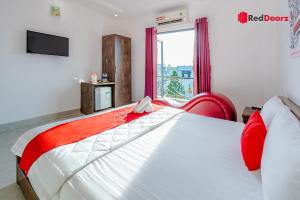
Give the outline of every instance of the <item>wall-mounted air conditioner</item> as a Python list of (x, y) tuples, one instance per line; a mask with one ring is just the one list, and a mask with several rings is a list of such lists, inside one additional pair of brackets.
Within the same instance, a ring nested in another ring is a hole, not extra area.
[(162, 14), (157, 17), (156, 18), (156, 22), (158, 26), (162, 26), (167, 25), (180, 23), (187, 22), (188, 20), (188, 16), (187, 9), (178, 9), (180, 10), (176, 10), (168, 12)]

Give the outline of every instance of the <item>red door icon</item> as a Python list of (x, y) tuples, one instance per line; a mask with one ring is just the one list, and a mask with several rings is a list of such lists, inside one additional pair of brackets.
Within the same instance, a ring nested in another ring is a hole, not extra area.
[(240, 12), (238, 15), (238, 21), (242, 24), (244, 24), (248, 22), (248, 13), (246, 12)]

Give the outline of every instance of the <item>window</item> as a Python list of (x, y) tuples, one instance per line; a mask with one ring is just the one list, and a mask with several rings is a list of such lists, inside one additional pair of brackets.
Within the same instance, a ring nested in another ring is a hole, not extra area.
[(158, 97), (166, 97), (171, 98), (177, 100), (190, 100), (193, 96), (193, 63), (194, 41), (194, 29), (180, 31), (176, 32), (162, 33), (157, 35), (158, 58), (157, 73), (157, 91)]

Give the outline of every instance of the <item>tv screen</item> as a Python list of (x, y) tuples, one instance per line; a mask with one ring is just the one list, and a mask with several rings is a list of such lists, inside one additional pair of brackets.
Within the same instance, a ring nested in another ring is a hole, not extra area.
[(68, 38), (51, 35), (47, 34), (30, 31), (27, 31), (27, 53), (43, 54), (50, 55), (65, 56), (69, 56), (69, 40)]

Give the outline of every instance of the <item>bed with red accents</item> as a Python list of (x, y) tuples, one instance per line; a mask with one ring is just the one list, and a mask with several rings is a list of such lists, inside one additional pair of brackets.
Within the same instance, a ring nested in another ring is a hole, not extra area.
[[(39, 186), (39, 184), (42, 180), (35, 180), (45, 176), (43, 180), (50, 184), (52, 182), (58, 187), (54, 189), (59, 190), (59, 185), (63, 184), (66, 178), (76, 172), (93, 162), (98, 158), (107, 153), (121, 147), (152, 130), (184, 111), (156, 104), (153, 104), (153, 108), (151, 113), (133, 113), (133, 105), (127, 106), (108, 112), (93, 116), (82, 117), (55, 123), (33, 129), (25, 133), (11, 149), (18, 156), (18, 174), (23, 175), (23, 179), (28, 177), (35, 191), (33, 196), (38, 196), (42, 199), (51, 199), (55, 198), (56, 193), (52, 188), (48, 190)], [(21, 183), (22, 179), (18, 178), (18, 182)], [(56, 174), (57, 178), (53, 179)]]
[[(176, 105), (169, 101), (154, 101), (153, 112), (138, 114), (132, 112), (132, 105), (109, 112), (62, 121), (36, 128), (25, 133), (11, 149), (17, 157), (17, 181), (20, 185), (27, 199), (52, 199), (56, 200), (81, 199), (128, 199), (132, 200), (145, 199), (212, 199), (215, 194), (221, 193), (225, 199), (241, 199), (246, 192), (252, 195), (250, 199), (261, 199), (260, 183), (256, 174), (249, 174), (243, 164), (239, 150), (239, 138), (244, 124), (235, 122), (236, 114), (230, 103), (215, 94), (211, 94), (203, 96), (198, 96), (186, 104)], [(206, 107), (199, 104), (211, 106), (215, 103), (218, 107), (209, 116)], [(241, 187), (236, 195), (230, 191), (238, 189), (235, 187)], [(234, 177), (235, 172), (241, 175)], [(219, 181), (217, 186), (213, 180)], [(227, 180), (225, 183), (219, 180)], [(216, 115), (221, 108), (218, 115), (220, 119)]]

